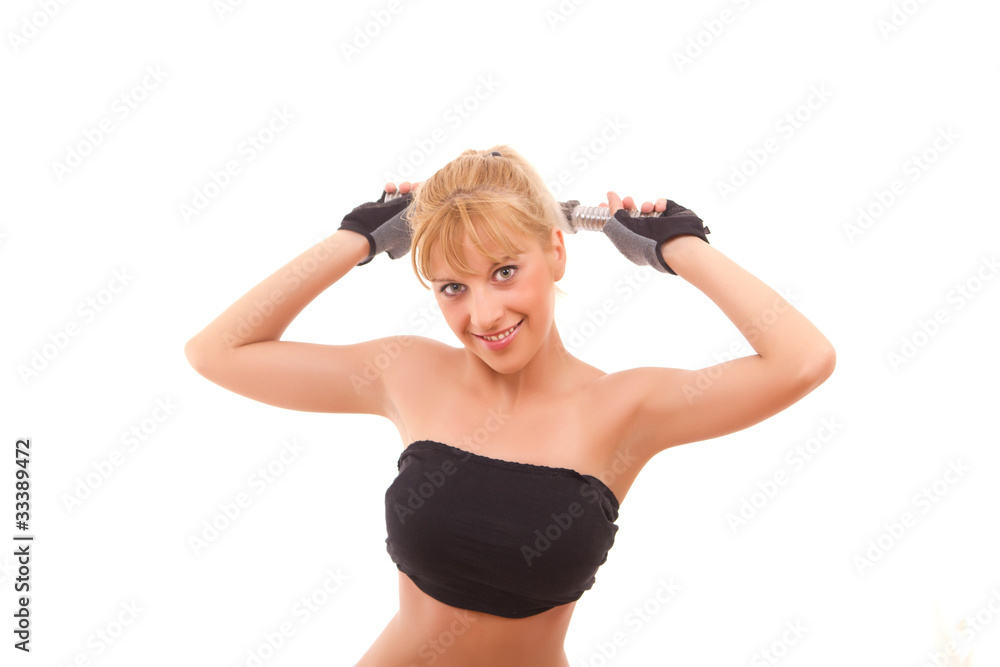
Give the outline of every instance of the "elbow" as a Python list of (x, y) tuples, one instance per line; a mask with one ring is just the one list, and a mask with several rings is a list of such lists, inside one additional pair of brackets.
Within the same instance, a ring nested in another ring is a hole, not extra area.
[(191, 367), (201, 376), (214, 382), (218, 374), (231, 366), (231, 356), (232, 348), (207, 344), (205, 338), (198, 335), (187, 341), (184, 347), (184, 354)]
[(204, 376), (207, 358), (203, 345), (200, 344), (196, 336), (187, 341), (184, 347), (184, 353), (187, 360), (190, 365), (195, 371)]
[(822, 349), (818, 350), (810, 356), (808, 363), (804, 364), (800, 376), (802, 381), (810, 387), (810, 391), (825, 382), (832, 374), (836, 365), (836, 352), (832, 345), (826, 344)]

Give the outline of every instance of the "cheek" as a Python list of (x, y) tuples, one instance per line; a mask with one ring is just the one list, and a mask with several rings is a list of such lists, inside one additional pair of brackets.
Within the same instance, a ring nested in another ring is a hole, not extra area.
[(531, 285), (517, 288), (516, 292), (511, 294), (512, 298), (510, 302), (511, 307), (525, 314), (532, 314), (538, 317), (547, 316), (552, 310), (552, 301), (546, 289), (546, 285)]
[(437, 303), (438, 308), (447, 325), (453, 330), (457, 327), (461, 326), (461, 316), (459, 310), (449, 304), (439, 300)]
[[(447, 326), (458, 339), (463, 340), (467, 337), (469, 325), (469, 316), (467, 310), (461, 302), (453, 303), (442, 300), (438, 300), (437, 305), (440, 311), (440, 315), (444, 320)], [(429, 315), (436, 321), (438, 316), (435, 312)]]

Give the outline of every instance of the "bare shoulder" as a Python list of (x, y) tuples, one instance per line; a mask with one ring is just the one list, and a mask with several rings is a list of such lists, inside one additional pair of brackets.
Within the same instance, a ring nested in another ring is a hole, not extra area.
[(395, 411), (398, 415), (400, 401), (406, 400), (412, 393), (415, 387), (424, 386), (445, 375), (460, 357), (461, 350), (431, 338), (412, 335), (398, 335), (381, 339), (380, 350), (366, 363), (365, 376), (381, 377), (391, 403), (396, 407)]
[(682, 380), (684, 370), (658, 367), (638, 367), (604, 374), (592, 380), (585, 408), (589, 414), (598, 415), (606, 428), (608, 442), (613, 454), (620, 455), (624, 452), (630, 456), (637, 455), (645, 462), (657, 452), (650, 448), (650, 442), (656, 441), (661, 434), (651, 431), (655, 426), (645, 419), (643, 411), (651, 394), (658, 392), (671, 395)]
[(616, 414), (620, 414), (627, 418), (634, 415), (645, 396), (654, 389), (656, 382), (669, 383), (671, 371), (676, 369), (663, 368), (639, 367), (602, 374), (594, 378), (592, 382), (594, 399), (601, 401), (608, 409), (613, 409)]
[(366, 376), (379, 376), (390, 386), (406, 385), (414, 378), (455, 359), (458, 349), (427, 337), (411, 335), (395, 335), (377, 339), (378, 347), (372, 351), (365, 365)]

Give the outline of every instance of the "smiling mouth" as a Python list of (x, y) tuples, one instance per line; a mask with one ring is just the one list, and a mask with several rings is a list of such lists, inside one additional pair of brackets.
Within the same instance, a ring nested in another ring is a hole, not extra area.
[(491, 341), (496, 342), (504, 339), (512, 334), (520, 325), (523, 319), (518, 323), (506, 330), (495, 335), (488, 336), (484, 336), (476, 334), (472, 334), (482, 339)]

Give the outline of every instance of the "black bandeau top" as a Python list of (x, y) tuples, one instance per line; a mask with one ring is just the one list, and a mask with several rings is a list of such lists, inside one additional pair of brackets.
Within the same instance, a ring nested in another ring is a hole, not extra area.
[(606, 560), (617, 530), (619, 500), (599, 478), (569, 469), (495, 459), (435, 441), (421, 440), (411, 443), (397, 459), (398, 474), (385, 493), (386, 547), (392, 560), (423, 592), (450, 606), (511, 618), (529, 617), (576, 600), (595, 583), (597, 570)]

